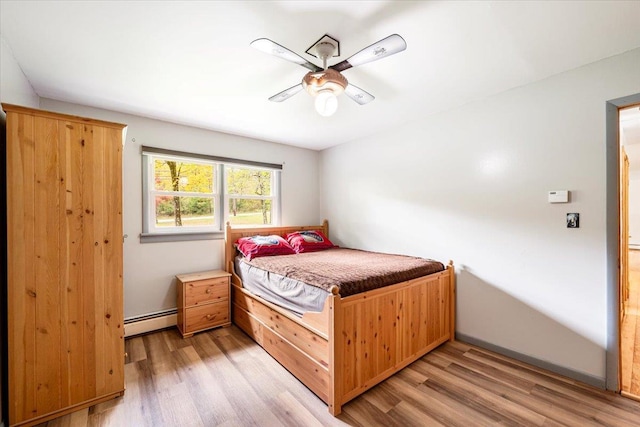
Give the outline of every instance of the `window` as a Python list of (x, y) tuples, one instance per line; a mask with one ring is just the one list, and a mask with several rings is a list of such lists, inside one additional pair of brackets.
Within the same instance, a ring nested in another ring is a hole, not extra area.
[(149, 227), (151, 232), (160, 232), (166, 230), (175, 231), (178, 226), (187, 231), (198, 231), (203, 229), (218, 230), (216, 218), (217, 178), (217, 164), (210, 162), (197, 162), (193, 160), (179, 159), (163, 156), (149, 156), (152, 163), (149, 169), (150, 176), (149, 183), (149, 196), (151, 204)]
[(270, 170), (235, 166), (225, 166), (225, 203), (229, 207), (227, 219), (231, 224), (254, 225), (272, 224), (274, 203), (275, 177), (275, 172)]
[(141, 242), (189, 240), (219, 238), (223, 236), (223, 225), (229, 222), (235, 225), (248, 226), (279, 225), (279, 182), (281, 165), (276, 165), (179, 152), (143, 146), (143, 231), (141, 235)]

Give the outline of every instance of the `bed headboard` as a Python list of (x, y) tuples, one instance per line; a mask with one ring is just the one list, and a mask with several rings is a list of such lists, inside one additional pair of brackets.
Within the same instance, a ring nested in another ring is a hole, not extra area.
[(232, 268), (236, 250), (234, 244), (239, 238), (260, 235), (279, 235), (283, 237), (287, 234), (297, 231), (306, 230), (319, 230), (328, 237), (329, 233), (328, 221), (325, 219), (321, 225), (299, 226), (260, 227), (246, 228), (241, 228), (233, 227), (227, 222), (225, 233), (225, 254), (224, 267), (229, 273), (233, 273)]

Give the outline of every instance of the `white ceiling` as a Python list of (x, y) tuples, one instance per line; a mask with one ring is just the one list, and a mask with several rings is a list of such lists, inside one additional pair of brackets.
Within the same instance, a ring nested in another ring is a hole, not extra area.
[[(541, 1), (527, 2), (379, 1), (201, 2), (179, 1), (0, 1), (0, 31), (38, 96), (144, 116), (313, 149), (323, 149), (553, 75), (610, 56), (640, 47), (640, 1)], [(343, 72), (347, 79), (377, 97), (364, 107), (341, 95), (336, 115), (324, 119), (315, 112), (311, 97), (303, 92), (282, 103), (269, 102), (267, 98), (301, 81), (306, 69), (251, 48), (248, 43), (262, 36), (276, 41), (318, 65), (318, 60), (304, 53), (325, 32), (340, 41), (341, 56), (328, 63), (332, 65), (390, 34), (398, 33), (407, 41), (407, 50), (396, 55)]]

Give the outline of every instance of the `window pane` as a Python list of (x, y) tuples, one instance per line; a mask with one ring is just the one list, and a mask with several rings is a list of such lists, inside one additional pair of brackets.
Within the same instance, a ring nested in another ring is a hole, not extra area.
[(154, 185), (155, 190), (195, 192), (199, 193), (212, 194), (215, 182), (214, 165), (159, 159), (155, 159), (154, 164), (154, 176), (155, 180)]
[(236, 198), (232, 199), (229, 199), (229, 210), (228, 221), (234, 225), (238, 224), (259, 225), (272, 224), (272, 205), (271, 200), (267, 200), (245, 199)]
[(227, 194), (233, 195), (272, 196), (271, 184), (273, 171), (267, 170), (262, 170), (250, 168), (226, 167), (227, 189)]
[(155, 198), (156, 214), (156, 227), (177, 227), (214, 226), (214, 198), (209, 198), (166, 196), (158, 196)]

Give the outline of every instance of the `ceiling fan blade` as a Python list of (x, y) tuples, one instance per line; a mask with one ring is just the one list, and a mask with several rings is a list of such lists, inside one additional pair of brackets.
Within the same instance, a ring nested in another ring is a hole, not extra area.
[(270, 101), (277, 102), (281, 102), (286, 100), (301, 91), (303, 88), (302, 84), (300, 83), (285, 90), (269, 98)]
[(361, 105), (367, 104), (375, 99), (375, 97), (362, 89), (350, 83), (345, 89), (345, 94), (349, 97), (356, 102)]
[(260, 38), (250, 43), (251, 46), (265, 53), (279, 57), (286, 60), (300, 65), (314, 72), (322, 70), (322, 68), (317, 66), (314, 64), (307, 61), (306, 60), (290, 50), (266, 38)]
[(393, 34), (365, 48), (343, 61), (330, 67), (335, 70), (340, 72), (350, 68), (387, 57), (405, 50), (407, 46), (405, 40), (397, 34)]

